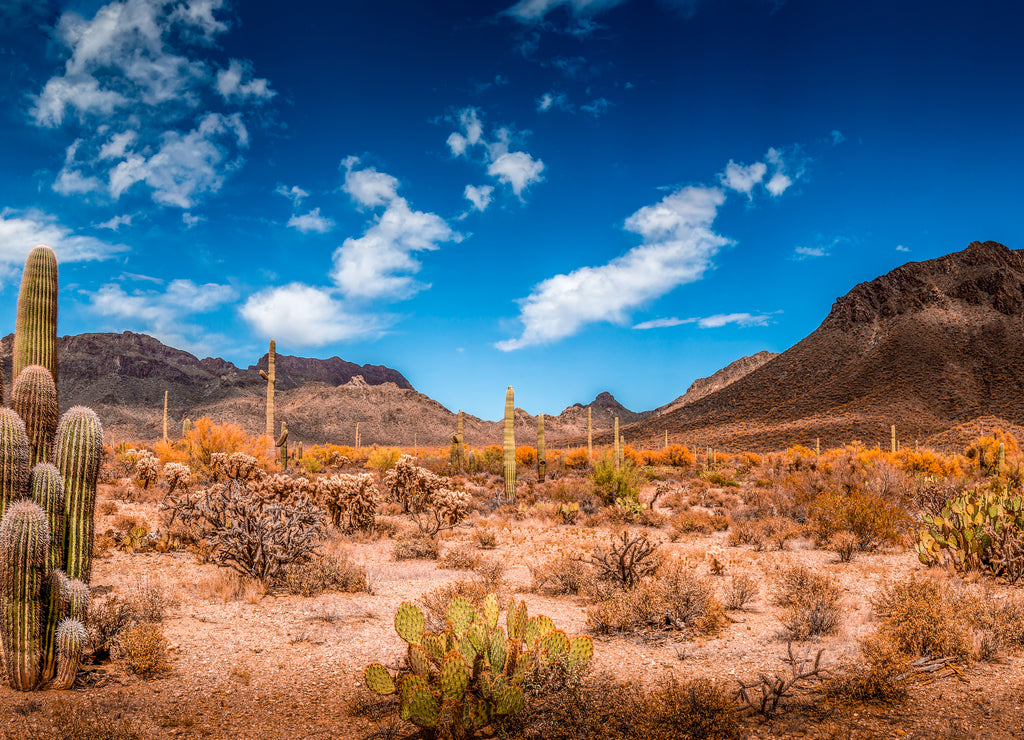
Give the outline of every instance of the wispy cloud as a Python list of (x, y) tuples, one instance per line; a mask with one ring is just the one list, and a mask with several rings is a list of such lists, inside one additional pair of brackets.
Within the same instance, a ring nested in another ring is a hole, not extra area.
[(288, 227), (293, 228), (303, 233), (317, 233), (322, 234), (327, 233), (335, 227), (335, 220), (321, 215), (320, 208), (315, 208), (307, 213), (300, 215), (292, 215), (287, 224)]
[(900, 244), (895, 247), (896, 251), (901, 252), (911, 252), (910, 248), (905, 246), (901, 244)]
[[(199, 284), (187, 279), (174, 279), (163, 289), (141, 289), (127, 290), (120, 284), (108, 283), (89, 295), (89, 310), (102, 317), (115, 320), (118, 330), (129, 328), (147, 333), (174, 347), (186, 349), (200, 356), (215, 352), (224, 345), (224, 337), (190, 321), (190, 317), (215, 311), (237, 299), (237, 291), (229, 285), (211, 283)], [(143, 278), (148, 282), (155, 282), (154, 278)]]
[(842, 132), (838, 130), (832, 130), (830, 133), (831, 141), (834, 146), (845, 142), (846, 138)]
[(600, 97), (591, 101), (590, 103), (581, 105), (580, 108), (581, 111), (596, 118), (603, 115), (612, 104), (604, 97)]
[(504, 12), (505, 14), (525, 23), (534, 23), (542, 21), (549, 12), (557, 8), (564, 8), (574, 16), (585, 16), (606, 11), (625, 2), (627, 0), (521, 0)]
[(4, 207), (0, 212), (0, 281), (7, 279), (22, 265), (27, 254), (36, 244), (45, 244), (53, 248), (60, 263), (83, 262), (107, 259), (128, 249), (127, 245), (108, 242), (88, 235), (76, 233), (70, 228), (62, 224), (56, 216), (34, 209), (19, 211)]
[(296, 208), (300, 206), (303, 200), (311, 194), (309, 192), (297, 186), (288, 187), (279, 183), (274, 192), (290, 200)]
[(479, 152), (488, 174), (500, 183), (509, 186), (514, 194), (521, 199), (524, 189), (543, 180), (544, 162), (525, 151), (512, 148), (515, 133), (510, 127), (501, 127), (494, 131), (490, 140), (486, 138), (478, 109), (470, 107), (459, 112), (459, 130), (450, 134), (446, 142), (454, 157), (469, 157)]
[[(787, 171), (795, 178), (802, 176), (807, 160), (796, 161), (774, 148), (768, 151), (764, 162), (744, 166), (731, 160), (717, 178), (720, 186), (695, 185), (678, 188), (655, 204), (643, 207), (626, 219), (624, 228), (641, 236), (641, 244), (604, 265), (584, 267), (546, 279), (535, 286), (528, 296), (519, 301), (522, 332), (518, 337), (499, 342), (494, 346), (505, 351), (550, 343), (575, 334), (587, 324), (599, 322), (626, 324), (632, 311), (684, 284), (699, 280), (712, 265), (715, 254), (731, 241), (714, 231), (712, 226), (730, 191), (750, 196), (754, 188), (773, 172), (765, 188), (772, 197), (780, 196), (792, 183)], [(727, 324), (754, 325), (769, 320), (765, 314), (734, 313), (691, 319), (657, 319), (637, 325), (642, 330), (691, 322), (707, 329)], [(778, 177), (787, 177), (787, 185), (777, 181), (774, 189), (771, 182)]]
[(130, 226), (133, 218), (131, 214), (119, 214), (106, 221), (96, 224), (97, 228), (109, 229), (115, 231), (119, 230), (121, 226)]
[(55, 38), (68, 57), (62, 71), (50, 78), (35, 97), (29, 114), (36, 126), (63, 129), (74, 137), (66, 152), (64, 165), (53, 182), (54, 191), (69, 196), (91, 193), (117, 200), (135, 189), (145, 189), (159, 205), (188, 209), (221, 188), (227, 176), (242, 165), (241, 153), (249, 146), (249, 134), (244, 115), (271, 100), (275, 94), (266, 79), (254, 76), (250, 61), (231, 58), (226, 68), (221, 68), (211, 55), (217, 37), (229, 28), (219, 17), (225, 0), (116, 0), (100, 8), (91, 19), (71, 10), (64, 13), (57, 24)]
[(767, 326), (771, 320), (771, 314), (754, 314), (747, 312), (741, 313), (718, 314), (706, 317), (696, 317), (680, 319), (675, 317), (655, 319), (635, 324), (632, 329), (641, 330), (647, 330), (672, 327), (690, 324), (695, 324), (701, 328), (719, 328), (731, 324), (735, 324), (742, 327), (759, 326)]
[(554, 110), (560, 110), (570, 112), (574, 109), (565, 93), (546, 92), (536, 99), (536, 108), (538, 112), (546, 112)]
[(834, 248), (849, 241), (846, 237), (839, 236), (830, 238), (825, 237), (820, 234), (809, 244), (795, 246), (794, 252), (791, 258), (796, 261), (802, 261), (808, 259), (821, 258), (830, 256)]

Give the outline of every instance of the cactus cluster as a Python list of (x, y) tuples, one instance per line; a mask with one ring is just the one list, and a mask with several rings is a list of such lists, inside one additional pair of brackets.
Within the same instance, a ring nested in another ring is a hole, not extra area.
[(514, 502), (516, 498), (516, 470), (514, 424), (514, 395), (513, 388), (509, 386), (506, 393), (504, 425), (503, 465), (504, 471), (505, 497), (508, 502)]
[(404, 602), (395, 615), (395, 630), (407, 645), (406, 668), (396, 680), (381, 663), (373, 663), (365, 668), (364, 677), (367, 688), (381, 695), (399, 694), (399, 716), (425, 730), (425, 735), (458, 739), (474, 737), (478, 731), (503, 717), (514, 715), (525, 707), (524, 687), (537, 670), (556, 661), (585, 671), (593, 656), (593, 642), (589, 636), (569, 637), (544, 615), (529, 618), (525, 602), (510, 600), (506, 608), (506, 630), (499, 625), (500, 607), (496, 594), (487, 594), (478, 612), (464, 597), (455, 597), (448, 605), (446, 627), (438, 633), (426, 631), (424, 614), (416, 605)]
[(962, 573), (974, 570), (993, 576), (1005, 575), (1005, 553), (1000, 552), (998, 545), (1002, 544), (1004, 530), (1013, 533), (1024, 532), (1024, 498), (983, 490), (977, 490), (962, 495), (946, 503), (939, 514), (922, 516), (926, 527), (920, 534), (916, 550), (922, 563), (929, 565), (946, 562), (955, 570)]
[(70, 688), (77, 672), (84, 641), (93, 535), (96, 487), (102, 451), (102, 428), (93, 410), (74, 406), (58, 420), (56, 383), (57, 371), (56, 328), (57, 304), (57, 261), (51, 249), (41, 245), (32, 250), (26, 263), (18, 304), (14, 356), (15, 379), (12, 388), (10, 408), (0, 408), (0, 631), (8, 680), (14, 690), (30, 691), (43, 687)]

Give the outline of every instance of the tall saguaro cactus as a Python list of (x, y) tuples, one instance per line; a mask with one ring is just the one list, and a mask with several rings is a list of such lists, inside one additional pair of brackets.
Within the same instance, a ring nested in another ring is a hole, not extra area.
[(88, 584), (90, 579), (95, 521), (94, 517), (98, 474), (101, 462), (103, 431), (99, 420), (93, 409), (75, 405), (62, 416), (58, 427), (54, 451), (54, 460), (64, 482), (65, 506), (65, 533), (64, 554), (65, 570), (69, 578), (79, 578)]
[(891, 453), (894, 454), (898, 451), (898, 444), (897, 442), (896, 427), (894, 423), (891, 427)]
[(537, 452), (538, 482), (544, 483), (546, 474), (546, 457), (544, 431), (544, 413), (538, 414), (537, 441)]
[(621, 450), (619, 430), (619, 417), (614, 417), (614, 427), (613, 431), (614, 437), (614, 459), (615, 469), (618, 470), (621, 468)]
[(165, 390), (163, 417), (163, 440), (166, 444), (168, 441), (168, 397), (169, 391)]
[(457, 442), (458, 464), (460, 469), (465, 468), (466, 463), (465, 454), (464, 424), (463, 413), (461, 408), (458, 412), (457, 427), (457, 432), (458, 438)]
[(31, 250), (26, 261), (19, 293), (13, 353), (13, 366), (12, 377), (17, 378), (23, 369), (30, 365), (41, 365), (50, 371), (56, 387), (58, 379), (57, 332), (58, 274), (56, 256), (51, 247), (39, 245)]
[(592, 424), (592, 409), (588, 406), (587, 436), (588, 462), (593, 460)]
[(274, 399), (276, 380), (275, 365), (276, 345), (275, 340), (271, 339), (269, 343), (268, 362), (268, 371), (259, 370), (260, 377), (267, 381), (266, 425), (266, 436), (271, 439), (274, 439), (275, 433), (274, 408)]
[(513, 388), (509, 386), (506, 393), (504, 424), (504, 466), (505, 496), (507, 501), (514, 502), (516, 497), (516, 470), (514, 424), (514, 395)]

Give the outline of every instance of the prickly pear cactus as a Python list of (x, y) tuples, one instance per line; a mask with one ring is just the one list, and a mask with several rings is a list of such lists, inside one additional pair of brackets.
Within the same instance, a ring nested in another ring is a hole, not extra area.
[(1024, 531), (1024, 498), (979, 489), (964, 494), (948, 502), (939, 514), (922, 516), (925, 528), (920, 534), (916, 550), (922, 563), (928, 565), (945, 563), (958, 572), (977, 570), (989, 575), (1002, 575), (992, 549), (993, 535), (997, 536), (1005, 526)]
[(366, 687), (380, 695), (399, 694), (399, 715), (434, 736), (461, 739), (474, 737), (478, 731), (503, 717), (514, 715), (525, 707), (526, 699), (523, 688), (536, 670), (556, 662), (575, 670), (587, 671), (593, 656), (593, 642), (589, 636), (569, 637), (544, 616), (529, 618), (525, 602), (510, 601), (506, 607), (507, 631), (499, 625), (500, 607), (496, 594), (490, 593), (477, 610), (463, 597), (453, 598), (446, 611), (446, 627), (436, 634), (425, 630), (425, 618), (419, 607), (407, 602), (400, 605), (395, 618), (396, 631), (407, 644), (407, 665), (410, 672), (397, 682), (381, 663), (366, 666), (364, 677)]

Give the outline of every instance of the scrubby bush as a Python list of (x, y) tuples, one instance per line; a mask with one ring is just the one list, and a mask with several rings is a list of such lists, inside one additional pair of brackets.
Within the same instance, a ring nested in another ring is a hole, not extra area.
[(910, 528), (912, 520), (903, 508), (879, 496), (865, 493), (855, 492), (848, 495), (830, 493), (817, 496), (809, 507), (808, 526), (818, 543), (824, 543), (835, 534), (845, 531), (853, 533), (857, 538), (857, 550), (872, 550), (884, 544), (896, 544)]
[(562, 555), (530, 568), (533, 579), (532, 590), (556, 595), (565, 594), (581, 595), (592, 590), (595, 577), (593, 568), (581, 558)]
[(969, 657), (971, 652), (971, 638), (968, 624), (956, 611), (938, 581), (913, 575), (908, 579), (891, 582), (881, 587), (871, 600), (873, 611), (881, 622), (877, 630), (879, 637), (904, 654), (915, 657)]
[(284, 573), (284, 585), (289, 593), (312, 598), (325, 592), (358, 593), (369, 591), (366, 569), (345, 556), (339, 557), (319, 556), (305, 563), (287, 566)]
[(840, 588), (834, 577), (816, 573), (806, 566), (793, 566), (782, 570), (779, 581), (780, 587), (774, 598), (774, 603), (783, 608), (782, 622), (788, 639), (801, 640), (818, 635), (831, 634), (839, 625), (842, 613), (838, 602), (841, 594)]
[(611, 455), (607, 455), (597, 462), (591, 475), (595, 493), (604, 505), (613, 505), (619, 500), (627, 500), (638, 501), (640, 489), (644, 481), (644, 475), (630, 462), (624, 461), (620, 468), (616, 469), (614, 461)]
[(117, 635), (114, 656), (121, 660), (129, 671), (144, 678), (152, 678), (167, 671), (170, 667), (167, 658), (168, 642), (160, 625), (153, 622), (138, 622), (128, 626)]
[(383, 473), (391, 470), (402, 456), (401, 449), (394, 447), (374, 447), (367, 456), (366, 467)]
[(731, 692), (704, 677), (684, 682), (680, 681), (674, 676), (670, 676), (661, 682), (644, 698), (641, 724), (644, 730), (643, 736), (652, 740), (732, 740), (740, 736), (740, 725), (737, 705)]
[(725, 607), (733, 610), (741, 610), (757, 598), (759, 589), (756, 579), (746, 574), (736, 574), (731, 576), (729, 586), (725, 595)]
[(787, 542), (799, 536), (802, 530), (799, 526), (789, 518), (773, 516), (762, 519), (739, 522), (734, 522), (731, 527), (728, 539), (729, 544), (734, 546), (746, 544), (752, 545), (756, 551), (773, 550), (783, 550)]
[(392, 551), (392, 558), (397, 561), (413, 559), (423, 559), (436, 560), (439, 556), (439, 547), (436, 537), (429, 537), (421, 534), (401, 539), (394, 543)]

